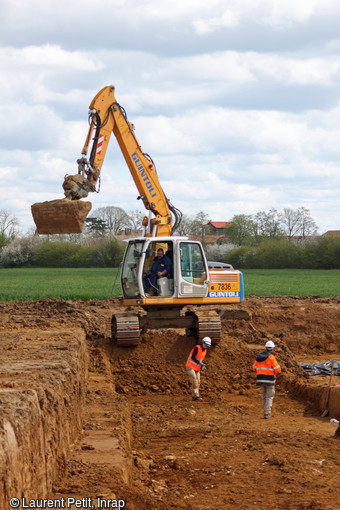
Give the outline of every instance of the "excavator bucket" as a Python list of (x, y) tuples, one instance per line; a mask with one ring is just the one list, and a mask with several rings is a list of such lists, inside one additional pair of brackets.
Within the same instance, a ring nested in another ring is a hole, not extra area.
[(91, 202), (85, 201), (62, 199), (57, 199), (59, 200), (47, 201), (40, 203), (36, 203), (31, 206), (31, 212), (39, 234), (56, 234), (77, 233), (81, 233), (87, 216), (92, 206)]

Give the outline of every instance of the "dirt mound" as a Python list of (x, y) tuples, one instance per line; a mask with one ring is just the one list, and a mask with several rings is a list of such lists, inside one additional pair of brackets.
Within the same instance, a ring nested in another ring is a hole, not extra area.
[[(329, 382), (328, 376), (308, 376), (300, 366), (300, 362), (312, 362), (340, 358), (339, 317), (340, 299), (292, 297), (277, 298), (250, 297), (233, 309), (248, 310), (250, 319), (222, 320), (222, 342), (209, 350), (206, 360), (208, 368), (202, 375), (201, 393), (202, 401), (192, 402), (184, 363), (195, 341), (180, 330), (148, 331), (135, 348), (119, 348), (110, 339), (112, 313), (124, 310), (120, 300), (79, 302), (50, 299), (29, 303), (0, 303), (1, 364), (3, 368), (0, 380), (1, 419), (6, 418), (5, 432), (23, 452), (28, 444), (36, 445), (44, 461), (39, 463), (33, 453), (27, 456), (20, 494), (55, 499), (71, 496), (75, 498), (92, 498), (95, 508), (99, 497), (126, 500), (128, 509), (245, 509), (270, 508), (293, 510), (338, 509), (340, 463), (335, 434), (338, 424), (329, 422), (330, 417), (340, 418), (339, 379), (333, 378), (329, 403), (329, 417), (321, 418)], [(277, 343), (276, 352), (283, 372), (278, 378), (272, 420), (263, 420), (262, 406), (251, 365), (269, 338)], [(41, 471), (35, 488), (33, 472), (41, 465), (48, 466), (48, 477)], [(277, 337), (282, 330), (285, 334), (285, 344)], [(36, 421), (28, 427), (30, 413)], [(6, 452), (0, 451), (0, 458), (6, 459)], [(8, 456), (9, 462), (22, 457)]]
[[(289, 384), (293, 379), (300, 392), (308, 377), (299, 365), (301, 356), (309, 355), (311, 359), (328, 358), (340, 351), (339, 324), (339, 312), (340, 304), (338, 300), (312, 299), (299, 299), (295, 297), (269, 298), (249, 297), (243, 305), (236, 305), (250, 312), (251, 320), (222, 320), (222, 341), (210, 350), (206, 358), (208, 369), (202, 380), (202, 387), (207, 395), (217, 395), (222, 392), (243, 392), (252, 387), (255, 375), (250, 373), (250, 368), (257, 354), (262, 351), (267, 340), (272, 339), (276, 344), (275, 351), (284, 369), (280, 382)], [(124, 394), (142, 395), (149, 391), (174, 394), (187, 392), (187, 379), (183, 369), (186, 359), (195, 342), (194, 338), (186, 337), (184, 329), (181, 333), (170, 330), (149, 331), (144, 335), (138, 348), (131, 351), (123, 348), (114, 348), (110, 353), (111, 359), (119, 363), (115, 368), (117, 379), (116, 390)], [(284, 342), (278, 337), (281, 332), (285, 333)]]

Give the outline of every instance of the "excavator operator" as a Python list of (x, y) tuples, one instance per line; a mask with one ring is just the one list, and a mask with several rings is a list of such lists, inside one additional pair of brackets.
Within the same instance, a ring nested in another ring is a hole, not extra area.
[(171, 271), (171, 266), (172, 264), (170, 258), (164, 254), (164, 250), (162, 248), (158, 248), (157, 255), (154, 260), (149, 272), (143, 277), (143, 283), (145, 292), (157, 291), (157, 279), (161, 277), (167, 277)]

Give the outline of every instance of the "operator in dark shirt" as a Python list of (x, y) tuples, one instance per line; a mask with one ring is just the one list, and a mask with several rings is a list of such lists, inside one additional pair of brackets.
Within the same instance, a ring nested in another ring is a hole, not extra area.
[(161, 277), (165, 277), (169, 275), (171, 268), (172, 264), (170, 258), (164, 254), (164, 250), (160, 247), (157, 251), (157, 256), (154, 260), (149, 273), (144, 276), (143, 279), (144, 290), (147, 292), (151, 289), (156, 289), (157, 279)]

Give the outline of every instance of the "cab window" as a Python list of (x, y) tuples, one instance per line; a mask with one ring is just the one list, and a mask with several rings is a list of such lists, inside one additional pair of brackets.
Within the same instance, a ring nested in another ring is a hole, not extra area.
[(198, 283), (198, 278), (200, 280), (205, 270), (203, 253), (200, 245), (195, 243), (181, 243), (181, 272), (183, 279), (189, 282), (194, 283)]
[(131, 242), (128, 247), (125, 257), (121, 276), (121, 280), (123, 292), (125, 297), (134, 297), (139, 296), (138, 282), (137, 279), (138, 267), (141, 255), (142, 254), (143, 242)]

